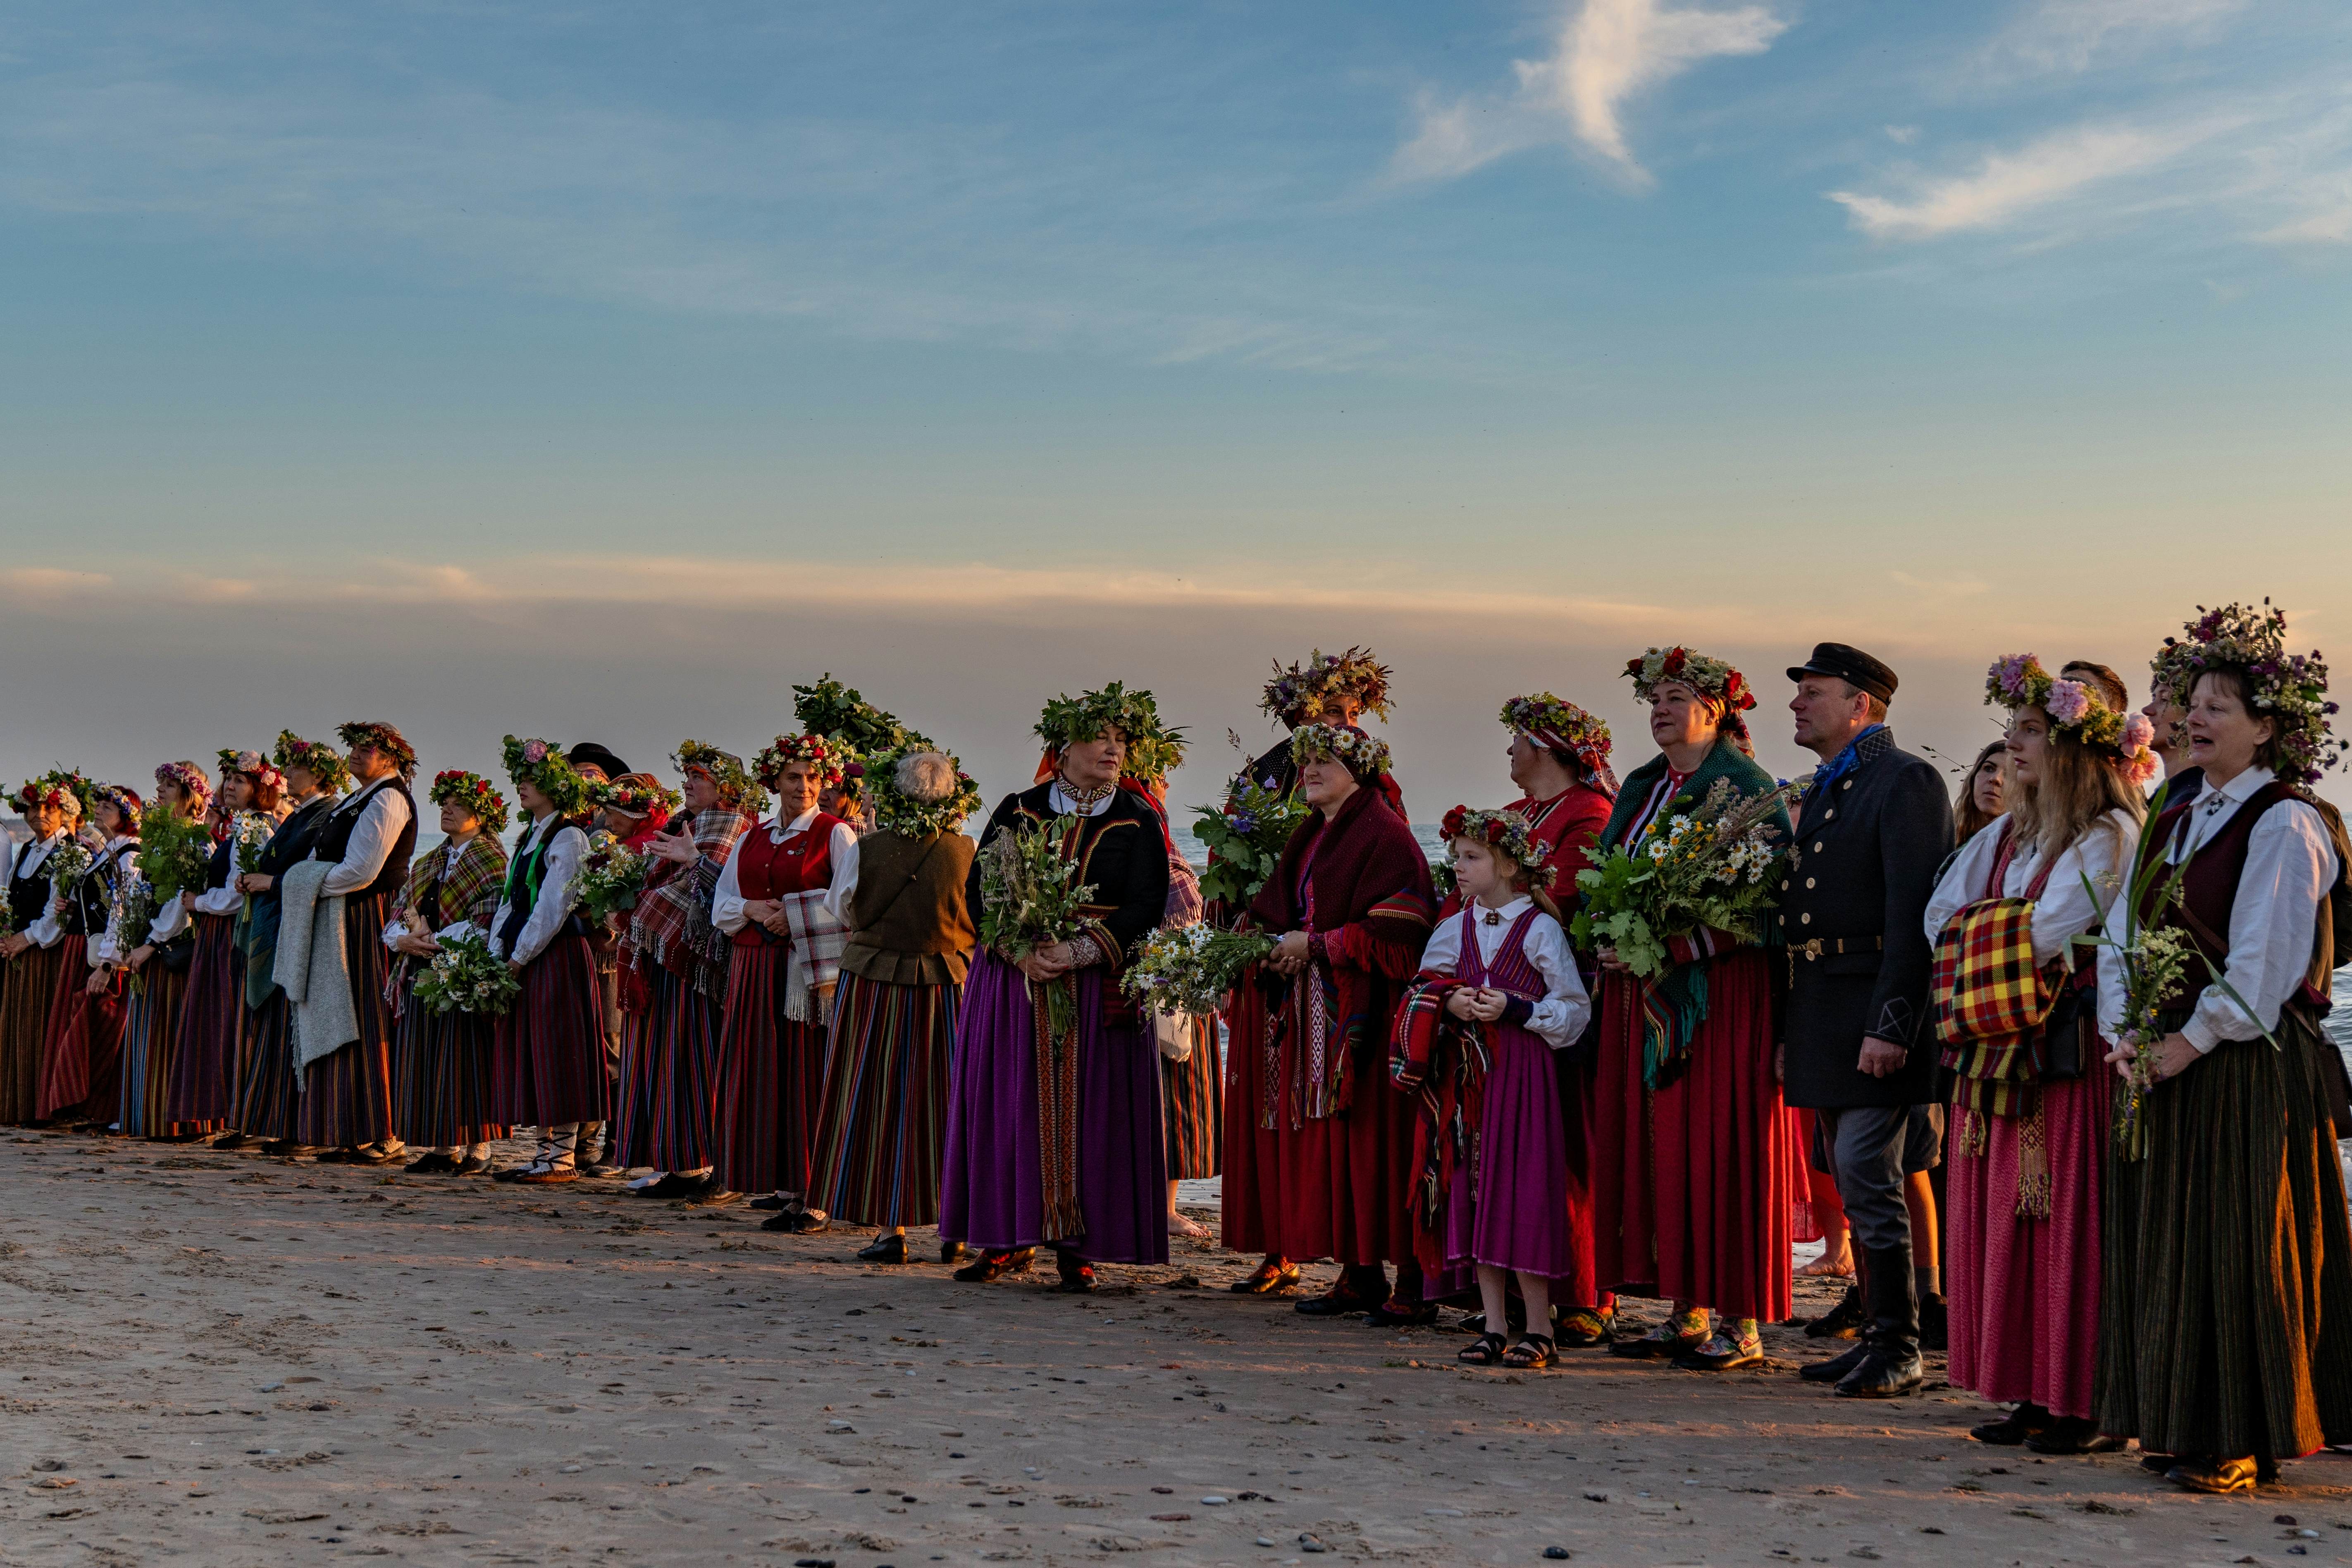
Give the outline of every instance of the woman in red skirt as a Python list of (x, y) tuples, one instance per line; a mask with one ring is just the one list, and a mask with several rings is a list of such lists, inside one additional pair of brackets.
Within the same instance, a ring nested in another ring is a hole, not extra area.
[[(264, 752), (225, 748), (219, 753), (221, 783), (212, 804), (215, 843), (202, 887), (187, 895), (193, 945), (169, 1096), (170, 1114), (175, 1121), (219, 1123), (235, 1129), (239, 1091), (247, 1069), (251, 1034), (245, 995), (245, 972), (236, 931), (246, 897), (237, 885), (240, 853), (248, 836), (257, 842), (275, 827), (286, 780)], [(242, 1148), (247, 1142), (240, 1131), (233, 1131), (214, 1147)]]
[(0, 937), (0, 1122), (23, 1126), (39, 1122), (38, 1100), (47, 1021), (61, 981), (82, 982), (79, 963), (68, 975), (62, 922), (51, 917), (57, 859), (69, 844), (76, 847), (64, 857), (72, 860), (88, 852), (74, 840), (84, 809), (76, 776), (54, 773), (26, 783), (9, 797), (32, 830), (32, 838), (12, 851), (7, 885), (6, 934)]

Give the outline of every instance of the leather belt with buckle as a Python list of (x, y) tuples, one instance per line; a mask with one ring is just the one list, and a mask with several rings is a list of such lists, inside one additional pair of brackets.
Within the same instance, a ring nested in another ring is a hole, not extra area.
[(1810, 962), (1824, 957), (1882, 951), (1885, 942), (1882, 936), (1864, 938), (1825, 939), (1815, 937), (1792, 946), (1791, 952), (1800, 952)]

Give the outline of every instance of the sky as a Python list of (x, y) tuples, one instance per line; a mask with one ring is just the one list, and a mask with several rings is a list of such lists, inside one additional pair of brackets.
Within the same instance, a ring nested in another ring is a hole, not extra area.
[(398, 722), (432, 768), (493, 768), (503, 732), (602, 741), (649, 769), (688, 735), (750, 752), (790, 722), (789, 685), (831, 671), (951, 746), (991, 794), (1027, 782), (1041, 701), (1116, 679), (1150, 688), (1195, 742), (1176, 800), (1210, 800), (1243, 742), (1272, 742), (1255, 696), (1274, 661), (1366, 643), (1395, 668), (1397, 771), (1417, 816), (1503, 798), (1501, 701), (1549, 689), (1612, 721), (1622, 769), (1650, 752), (1622, 662), (1649, 644), (1684, 642), (1739, 662), (1765, 695), (1759, 755), (1791, 773), (1780, 670), (1823, 637), (1862, 644), (1901, 671), (1897, 734), (1958, 759), (1994, 735), (1981, 671), (2001, 653), (2101, 659), (2143, 687), (2148, 653), (2201, 604), (2275, 597), (2305, 647), (2340, 645), (2352, 602), (2352, 9), (2326, 0), (2034, 0), (1927, 7), (1835, 0), (1054, 5), (52, 4), (22, 0), (0, 33), (0, 772), (67, 763), (137, 784), (159, 763), (366, 717)]

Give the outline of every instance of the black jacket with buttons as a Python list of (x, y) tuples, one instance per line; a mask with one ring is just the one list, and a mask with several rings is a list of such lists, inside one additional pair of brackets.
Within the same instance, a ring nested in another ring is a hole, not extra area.
[[(1789, 1103), (1811, 1110), (1921, 1104), (1935, 1098), (1937, 1048), (1927, 1017), (1934, 953), (1922, 925), (1937, 868), (1953, 847), (1952, 816), (1939, 769), (1895, 746), (1891, 730), (1881, 729), (1861, 741), (1855, 764), (1840, 779), (1808, 792), (1801, 805), (1777, 917), (1789, 951), (1790, 984), (1784, 1017), (1784, 1093)], [(1865, 1036), (1902, 1046), (1909, 1052), (1904, 1068), (1884, 1079), (1862, 1073), (1857, 1063)]]

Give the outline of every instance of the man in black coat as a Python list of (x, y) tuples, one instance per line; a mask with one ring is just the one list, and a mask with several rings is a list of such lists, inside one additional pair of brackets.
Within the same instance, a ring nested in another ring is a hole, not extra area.
[(1801, 1372), (1848, 1396), (1887, 1397), (1911, 1392), (1921, 1384), (1918, 1298), (1905, 1187), (1909, 1173), (1930, 1169), (1940, 1151), (1941, 1120), (1934, 1106), (1937, 1051), (1927, 1019), (1933, 956), (1922, 925), (1938, 867), (1952, 847), (1953, 820), (1939, 770), (1897, 747), (1885, 721), (1897, 677), (1876, 658), (1843, 644), (1822, 643), (1805, 664), (1792, 668), (1795, 739), (1822, 758), (1795, 815), (1795, 840), (1776, 916), (1788, 950), (1790, 984), (1783, 1026), (1782, 1080), (1788, 1102), (1815, 1111), (1814, 1168), (1833, 1173), (1853, 1234), (1867, 1322), (1860, 1343), (1847, 1354)]

